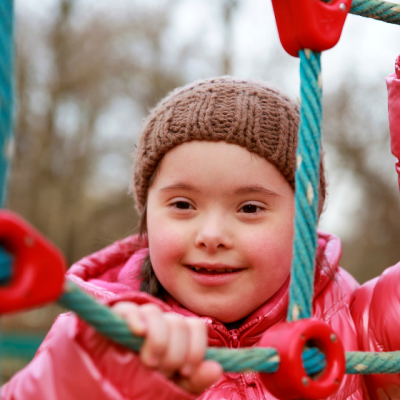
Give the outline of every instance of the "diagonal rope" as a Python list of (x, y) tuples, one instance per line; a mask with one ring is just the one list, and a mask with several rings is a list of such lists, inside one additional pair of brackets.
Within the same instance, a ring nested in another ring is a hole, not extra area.
[[(60, 305), (75, 312), (78, 316), (96, 329), (99, 333), (113, 341), (134, 351), (139, 351), (144, 338), (134, 337), (128, 327), (125, 320), (113, 313), (110, 308), (99, 303), (91, 296), (78, 288), (75, 284), (68, 282), (64, 293), (58, 301)], [(279, 367), (279, 356), (274, 348), (264, 348), (255, 347), (235, 350), (224, 348), (207, 348), (206, 359), (218, 361), (226, 372), (247, 372), (251, 371), (269, 373), (275, 372)], [(395, 373), (400, 373), (400, 352), (375, 353), (369, 352), (346, 352), (346, 374)], [(317, 373), (323, 370), (325, 366), (325, 356), (316, 348), (304, 350), (303, 357), (303, 364), (306, 371), (309, 375)]]

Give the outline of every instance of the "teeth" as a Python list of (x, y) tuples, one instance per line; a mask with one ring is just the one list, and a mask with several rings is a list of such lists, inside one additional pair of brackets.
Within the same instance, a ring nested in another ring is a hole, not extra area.
[(226, 272), (230, 273), (234, 271), (234, 269), (233, 268), (219, 269), (211, 269), (199, 267), (192, 267), (193, 270), (198, 271), (202, 270), (202, 269), (208, 272), (212, 272), (215, 271), (219, 273), (224, 273)]

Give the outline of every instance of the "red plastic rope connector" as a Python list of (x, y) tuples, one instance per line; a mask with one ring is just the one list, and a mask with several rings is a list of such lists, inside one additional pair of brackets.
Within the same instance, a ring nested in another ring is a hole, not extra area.
[[(276, 349), (280, 358), (278, 370), (273, 373), (261, 374), (261, 379), (268, 390), (276, 397), (283, 400), (305, 399), (316, 400), (325, 398), (337, 391), (344, 376), (346, 365), (344, 349), (339, 339), (328, 325), (321, 321), (309, 319), (304, 319), (300, 321), (279, 323), (269, 329), (263, 336), (259, 345), (263, 347), (272, 347)], [(306, 345), (311, 343), (322, 351), (326, 358), (326, 368), (315, 377), (308, 376), (303, 365), (302, 354)]]
[(340, 38), (341, 34), (347, 15), (350, 11), (352, 0), (334, 0), (328, 4), (320, 0), (272, 0), (277, 25), (281, 43), (285, 50), (291, 55), (297, 57), (300, 49), (308, 49), (319, 52), (329, 49), (336, 45)]
[(63, 256), (59, 250), (30, 225), (14, 213), (4, 210), (0, 210), (0, 243), (14, 258), (10, 282), (0, 287), (0, 314), (21, 310), (41, 305), (55, 300), (62, 294), (66, 267), (66, 263)]

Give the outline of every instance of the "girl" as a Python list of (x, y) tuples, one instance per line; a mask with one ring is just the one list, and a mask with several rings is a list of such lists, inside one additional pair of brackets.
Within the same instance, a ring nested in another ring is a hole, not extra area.
[[(202, 360), (207, 346), (245, 347), (256, 345), (265, 331), (275, 323), (285, 320), (288, 303), (288, 289), (293, 244), (294, 182), (299, 111), (296, 104), (280, 92), (262, 83), (223, 77), (203, 81), (175, 90), (155, 108), (145, 123), (135, 159), (133, 191), (141, 218), (141, 233), (118, 242), (78, 262), (67, 273), (68, 278), (113, 307), (115, 312), (125, 318), (133, 333), (144, 336), (145, 342), (140, 354), (135, 354), (109, 342), (69, 312), (59, 317), (30, 365), (18, 373), (0, 392), (4, 400), (41, 400), (94, 399), (98, 400), (199, 399), (275, 399), (267, 390), (256, 373), (222, 373), (218, 363)], [(346, 350), (385, 351), (400, 349), (399, 292), (400, 264), (387, 270), (381, 277), (360, 287), (350, 275), (339, 267), (341, 251), (339, 238), (319, 231), (313, 317), (328, 323), (341, 338)], [(346, 375), (338, 392), (329, 398), (338, 400), (383, 399), (400, 398), (400, 377), (396, 375), (367, 376)], [(392, 125), (393, 153), (400, 154), (398, 125)], [(324, 207), (325, 179), (321, 163), (320, 186), (320, 213)], [(396, 77), (390, 77), (390, 89), (400, 82)], [(400, 96), (398, 90), (390, 96)]]

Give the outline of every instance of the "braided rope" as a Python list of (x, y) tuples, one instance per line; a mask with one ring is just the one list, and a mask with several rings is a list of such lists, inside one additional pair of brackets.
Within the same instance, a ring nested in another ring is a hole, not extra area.
[[(68, 282), (64, 293), (58, 301), (61, 306), (72, 310), (82, 319), (95, 328), (99, 333), (113, 341), (137, 352), (143, 343), (143, 339), (132, 335), (125, 320), (113, 313), (110, 308), (99, 303), (88, 294), (79, 289), (75, 284)], [(234, 350), (225, 348), (208, 348), (205, 359), (218, 361), (226, 372), (247, 372), (251, 371), (269, 373), (277, 371), (279, 367), (279, 356), (274, 348), (251, 348)], [(369, 352), (346, 352), (346, 374), (395, 373), (400, 373), (400, 352), (375, 353)], [(303, 351), (303, 364), (307, 373), (311, 375), (321, 371), (325, 366), (325, 356), (315, 348)]]
[(12, 132), (13, 124), (13, 71), (14, 67), (13, 40), (13, 0), (2, 0), (0, 3), (0, 60), (0, 155), (0, 178), (1, 182), (0, 193), (0, 206), (3, 206), (6, 196), (6, 187), (9, 171), (13, 142)]
[[(12, 134), (13, 124), (13, 108), (14, 104), (13, 87), (14, 51), (13, 50), (13, 0), (4, 0), (0, 2), (0, 77), (0, 163), (0, 208), (4, 205), (6, 194), (6, 187), (9, 173), (10, 163), (10, 159), (12, 154), (13, 138)], [(0, 248), (0, 282), (8, 279), (11, 274), (12, 259), (6, 251)]]
[(312, 297), (313, 296), (315, 255), (317, 243), (316, 227), (318, 218), (318, 199), (320, 152), (320, 145), (322, 114), (321, 100), (322, 96), (321, 83), (321, 76), (320, 54), (309, 50), (301, 50), (299, 54), (300, 60), (301, 94), (300, 121), (297, 157), (295, 200), (295, 223), (294, 252), (289, 293), (290, 298), (287, 319), (289, 321), (311, 317)]
[[(126, 321), (112, 312), (110, 308), (100, 304), (88, 294), (81, 290), (74, 283), (68, 282), (64, 293), (58, 301), (58, 304), (75, 312), (79, 317), (92, 326), (101, 334), (109, 339), (134, 351), (138, 352), (143, 342), (143, 338), (134, 336), (128, 327)], [(271, 348), (252, 348), (248, 349), (234, 350), (223, 348), (208, 348), (205, 358), (215, 360), (221, 364), (225, 371), (235, 372), (246, 371), (275, 372), (279, 364), (279, 357), (275, 349)], [(314, 348), (305, 352), (304, 359), (305, 369), (311, 373), (316, 370), (319, 371), (324, 367), (325, 359), (321, 353), (317, 354)]]
[[(14, 102), (13, 83), (14, 58), (13, 45), (13, 0), (2, 0), (0, 3), (0, 95), (0, 207), (3, 207), (6, 196), (6, 188), (9, 172), (12, 145), (13, 113)], [(6, 251), (0, 248), (0, 281), (8, 280), (12, 272), (12, 259)]]
[[(350, 13), (361, 16), (371, 18), (385, 22), (393, 24), (400, 24), (400, 6), (399, 4), (378, 0), (353, 0), (351, 8)], [(330, 0), (322, 0), (327, 2)]]

